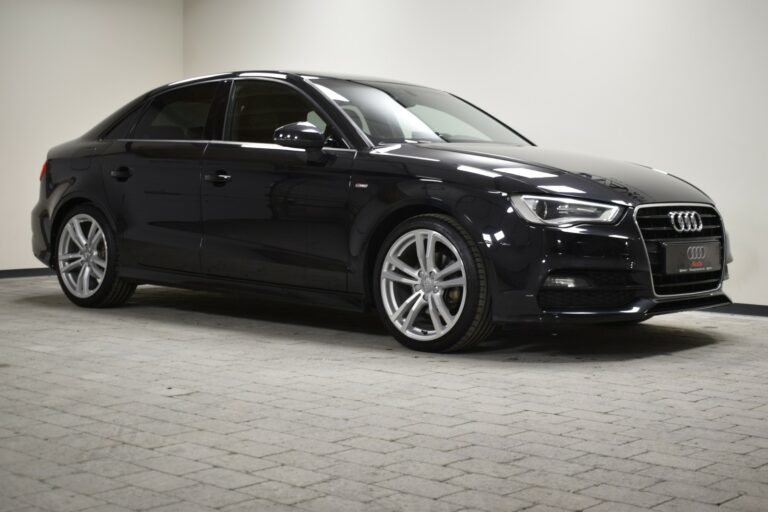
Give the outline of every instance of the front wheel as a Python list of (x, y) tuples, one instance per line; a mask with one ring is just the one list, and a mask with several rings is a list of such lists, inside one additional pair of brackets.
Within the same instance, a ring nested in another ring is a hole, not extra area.
[(447, 352), (468, 349), (485, 339), (493, 329), (486, 267), (480, 251), (464, 228), (448, 215), (428, 214), (414, 217), (400, 224), (384, 241), (375, 267), (374, 284), (374, 295), (380, 315), (394, 337), (403, 345), (412, 349), (431, 352)]
[(67, 213), (60, 225), (57, 235), (55, 266), (62, 290), (74, 304), (84, 307), (108, 307), (120, 305), (129, 299), (135, 290), (136, 285), (119, 278), (117, 274), (117, 246), (115, 237), (104, 215), (96, 208), (90, 205), (79, 205)]

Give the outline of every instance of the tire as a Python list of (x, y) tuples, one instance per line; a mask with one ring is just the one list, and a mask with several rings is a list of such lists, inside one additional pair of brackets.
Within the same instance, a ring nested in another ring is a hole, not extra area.
[(464, 228), (450, 216), (439, 214), (425, 214), (408, 219), (396, 227), (384, 240), (374, 267), (373, 283), (374, 299), (381, 318), (393, 336), (403, 345), (414, 350), (429, 352), (451, 352), (469, 349), (487, 338), (495, 328), (492, 319), (486, 264), (478, 247)]
[(67, 212), (56, 233), (54, 255), (54, 266), (61, 288), (70, 301), (81, 307), (101, 308), (118, 306), (126, 302), (133, 294), (137, 285), (120, 278), (117, 273), (118, 251), (115, 235), (106, 218), (95, 206), (82, 204)]

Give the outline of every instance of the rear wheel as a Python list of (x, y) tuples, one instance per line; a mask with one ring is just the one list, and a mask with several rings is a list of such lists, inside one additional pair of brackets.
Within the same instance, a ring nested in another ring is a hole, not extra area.
[(402, 344), (417, 351), (446, 352), (468, 349), (486, 338), (493, 329), (485, 263), (479, 250), (463, 227), (447, 215), (428, 214), (415, 217), (399, 225), (386, 239), (380, 251), (374, 275), (374, 295), (382, 318), (392, 334)]
[(89, 307), (108, 307), (120, 305), (129, 299), (135, 290), (136, 285), (119, 278), (116, 271), (118, 257), (114, 234), (102, 213), (96, 208), (90, 205), (79, 205), (67, 213), (58, 230), (56, 247), (55, 266), (61, 287), (69, 299), (78, 306)]

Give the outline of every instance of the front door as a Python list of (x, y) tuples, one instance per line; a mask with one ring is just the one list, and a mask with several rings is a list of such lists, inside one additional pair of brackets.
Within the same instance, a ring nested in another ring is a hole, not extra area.
[[(264, 283), (344, 291), (346, 287), (348, 255), (347, 233), (348, 229), (347, 199), (350, 171), (355, 151), (331, 147), (340, 144), (317, 107), (299, 91), (286, 84), (268, 80), (243, 79), (235, 81), (228, 115), (229, 120), (224, 141), (210, 143), (204, 155), (202, 195), (203, 237), (201, 256), (203, 272), (213, 276), (239, 278)], [(309, 155), (305, 150), (284, 147), (271, 142), (276, 127), (298, 121), (310, 121), (328, 135), (329, 146), (322, 157)]]

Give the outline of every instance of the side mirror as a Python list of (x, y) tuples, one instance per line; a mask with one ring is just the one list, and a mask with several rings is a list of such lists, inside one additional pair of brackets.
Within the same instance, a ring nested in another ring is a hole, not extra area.
[(324, 146), (325, 140), (325, 135), (319, 131), (315, 125), (309, 122), (301, 122), (291, 123), (280, 127), (275, 130), (273, 136), (273, 141), (278, 144), (283, 146), (295, 148), (301, 148), (309, 150), (319, 150)]

